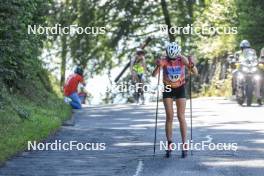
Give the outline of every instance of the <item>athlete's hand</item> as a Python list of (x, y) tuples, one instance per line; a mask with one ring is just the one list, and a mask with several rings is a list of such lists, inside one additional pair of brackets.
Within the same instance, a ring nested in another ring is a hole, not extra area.
[(189, 66), (191, 74), (193, 73), (194, 75), (198, 75), (198, 71), (195, 65), (196, 65), (196, 58), (194, 56), (190, 56), (188, 57), (189, 65)]
[(197, 61), (195, 57), (193, 56), (189, 56), (188, 58), (189, 64), (195, 66)]
[(162, 67), (162, 60), (161, 59), (157, 59), (156, 61), (156, 65), (159, 67)]

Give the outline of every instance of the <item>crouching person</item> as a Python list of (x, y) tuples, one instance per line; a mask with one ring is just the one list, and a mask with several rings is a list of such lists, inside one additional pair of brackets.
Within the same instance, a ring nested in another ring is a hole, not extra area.
[(66, 99), (69, 99), (69, 103), (72, 107), (74, 109), (80, 109), (82, 108), (81, 101), (78, 94), (77, 89), (78, 91), (78, 85), (81, 84), (85, 85), (83, 75), (83, 69), (81, 67), (77, 67), (74, 71), (74, 74), (73, 74), (68, 77), (66, 82), (64, 86), (64, 94)]

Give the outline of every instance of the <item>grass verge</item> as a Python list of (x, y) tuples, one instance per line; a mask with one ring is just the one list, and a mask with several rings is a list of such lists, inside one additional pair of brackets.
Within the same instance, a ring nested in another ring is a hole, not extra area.
[(37, 103), (23, 96), (17, 95), (9, 95), (4, 98), (6, 101), (0, 106), (0, 165), (2, 165), (5, 161), (19, 152), (25, 150), (27, 147), (27, 142), (36, 140), (37, 141), (43, 140), (51, 134), (55, 132), (66, 119), (70, 118), (71, 114), (71, 108), (63, 102), (63, 100), (53, 94), (51, 94), (45, 101), (41, 103)]

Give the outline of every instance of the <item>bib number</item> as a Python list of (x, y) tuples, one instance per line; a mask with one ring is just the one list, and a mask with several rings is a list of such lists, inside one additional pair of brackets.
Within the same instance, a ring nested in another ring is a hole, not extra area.
[(177, 82), (181, 77), (181, 72), (182, 74), (181, 69), (181, 67), (180, 66), (177, 66), (173, 67), (167, 67), (167, 71), (169, 80), (173, 82)]

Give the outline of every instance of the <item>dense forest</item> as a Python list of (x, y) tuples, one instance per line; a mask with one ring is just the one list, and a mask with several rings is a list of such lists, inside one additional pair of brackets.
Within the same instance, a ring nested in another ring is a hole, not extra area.
[[(153, 59), (162, 52), (165, 41), (176, 40), (180, 42), (184, 53), (194, 52), (199, 61), (211, 61), (225, 58), (228, 52), (233, 52), (238, 49), (239, 42), (243, 39), (248, 39), (258, 52), (263, 46), (263, 35), (262, 31), (264, 14), (263, 13), (264, 3), (259, 0), (250, 1), (232, 0), (188, 0), (184, 1), (176, 0), (147, 1), (139, 0), (118, 1), (120, 0), (106, 1), (83, 0), (45, 1), (38, 0), (26, 1), (10, 0), (1, 3), (1, 59), (0, 70), (2, 87), (25, 94), (25, 96), (34, 97), (37, 89), (51, 90), (48, 80), (48, 71), (43, 69), (43, 65), (49, 64), (49, 71), (59, 70), (61, 86), (64, 82), (66, 69), (78, 64), (87, 69), (86, 73), (88, 77), (92, 74), (106, 73), (113, 68), (118, 66), (127, 60), (129, 56), (133, 54), (135, 48), (150, 35), (155, 39), (146, 47), (149, 63), (153, 63)], [(50, 34), (38, 35), (27, 34), (28, 25), (45, 26), (54, 26), (58, 23), (62, 26), (76, 25), (82, 27), (105, 27), (105, 34), (91, 35), (75, 33), (71, 35)], [(174, 26), (186, 26), (190, 24), (196, 27), (224, 27), (229, 30), (229, 34), (220, 34), (212, 32), (208, 34), (170, 34), (158, 34), (158, 24), (165, 24), (170, 28)], [(36, 96), (45, 96), (45, 92), (38, 91)], [(40, 57), (44, 50), (46, 54), (45, 58)], [(229, 29), (235, 29), (237, 33), (232, 33)], [(51, 59), (55, 57), (56, 61)]]
[[(110, 74), (110, 70), (124, 65), (134, 53), (136, 48), (149, 37), (153, 39), (146, 48), (146, 56), (149, 70), (153, 69), (155, 59), (162, 54), (165, 42), (178, 40), (185, 55), (192, 53), (197, 57), (200, 73), (197, 88), (198, 93), (204, 86), (210, 89), (212, 82), (221, 79), (216, 75), (221, 72), (221, 68), (228, 54), (239, 50), (239, 42), (243, 39), (248, 39), (258, 53), (264, 45), (263, 39), (264, 15), (264, 1), (260, 0), (7, 0), (0, 0), (0, 121), (1, 133), (5, 133), (23, 123), (24, 119), (39, 115), (36, 121), (37, 127), (32, 128), (33, 132), (47, 123), (40, 120), (43, 115), (55, 116), (60, 119), (69, 114), (69, 109), (63, 104), (61, 91), (61, 87), (64, 83), (66, 71), (78, 65), (82, 66), (88, 79), (93, 75), (104, 74)], [(89, 33), (74, 32), (68, 35), (48, 32), (41, 34), (28, 34), (29, 26), (46, 27), (58, 27), (58, 23), (62, 27), (73, 25), (84, 28), (89, 27)], [(218, 33), (214, 31), (206, 34), (200, 33), (186, 34), (182, 33), (176, 33), (171, 30), (176, 26), (184, 27), (190, 25), (199, 29), (203, 27), (220, 28), (228, 34)], [(168, 29), (166, 33), (160, 31), (159, 25), (166, 25)], [(13, 124), (8, 128), (2, 128), (1, 125), (8, 124), (12, 121)], [(58, 118), (51, 128), (58, 125)], [(59, 75), (57, 80), (53, 75)], [(38, 110), (43, 108), (47, 110)]]

